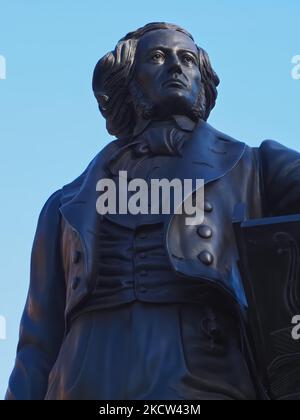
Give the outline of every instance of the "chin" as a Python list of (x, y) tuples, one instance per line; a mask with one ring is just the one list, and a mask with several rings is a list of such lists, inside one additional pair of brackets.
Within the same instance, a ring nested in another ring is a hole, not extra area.
[(167, 113), (172, 115), (177, 114), (182, 114), (192, 116), (193, 114), (193, 106), (195, 101), (188, 97), (182, 92), (175, 91), (166, 97), (162, 98), (157, 108), (164, 113), (167, 111)]

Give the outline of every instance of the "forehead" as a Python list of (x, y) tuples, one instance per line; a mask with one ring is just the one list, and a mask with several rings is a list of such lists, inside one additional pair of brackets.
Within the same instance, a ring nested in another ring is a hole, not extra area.
[(137, 54), (141, 54), (145, 53), (150, 50), (154, 49), (158, 47), (162, 47), (168, 49), (184, 49), (194, 51), (197, 55), (197, 48), (195, 44), (192, 39), (183, 33), (175, 30), (164, 29), (160, 29), (145, 33), (139, 41), (137, 50)]

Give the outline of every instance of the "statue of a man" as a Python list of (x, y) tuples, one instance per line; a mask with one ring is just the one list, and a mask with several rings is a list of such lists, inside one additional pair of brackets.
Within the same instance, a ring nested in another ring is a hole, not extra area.
[[(237, 254), (232, 223), (233, 210), (238, 203), (246, 203), (250, 218), (300, 212), (300, 154), (273, 141), (264, 141), (259, 148), (252, 148), (212, 128), (206, 121), (215, 103), (219, 81), (204, 50), (198, 47), (189, 33), (178, 26), (164, 23), (153, 23), (128, 34), (118, 43), (115, 49), (99, 61), (94, 71), (93, 88), (101, 112), (106, 119), (108, 132), (117, 137), (98, 154), (81, 176), (52, 195), (44, 206), (39, 219), (32, 255), (30, 288), (22, 320), (16, 363), (9, 384), (7, 399), (55, 399), (180, 400), (227, 399), (236, 400), (265, 398), (264, 390), (257, 376), (245, 332), (247, 305), (237, 265)], [(96, 210), (97, 182), (104, 178), (115, 180), (117, 186), (119, 171), (127, 171), (128, 179), (145, 179), (148, 183), (153, 179), (203, 179), (205, 183), (204, 222), (198, 225), (186, 226), (184, 214), (99, 214)]]

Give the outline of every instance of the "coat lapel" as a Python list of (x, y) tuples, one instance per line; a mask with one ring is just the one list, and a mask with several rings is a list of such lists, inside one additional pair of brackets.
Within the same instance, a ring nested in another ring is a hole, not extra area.
[[(236, 166), (244, 154), (246, 147), (245, 143), (237, 141), (219, 132), (205, 122), (201, 120), (196, 127), (190, 139), (186, 142), (182, 151), (182, 155), (172, 168), (172, 177), (180, 179), (182, 183), (186, 179), (193, 179), (193, 192), (196, 188), (196, 179), (200, 179), (204, 180), (204, 186), (223, 177)], [(165, 223), (167, 226), (173, 215), (166, 215)]]
[(101, 179), (109, 177), (105, 167), (105, 163), (108, 156), (119, 146), (118, 141), (113, 141), (100, 152), (94, 159), (82, 175), (73, 182), (63, 187), (62, 204), (60, 208), (60, 212), (73, 229), (79, 236), (83, 245), (85, 256), (85, 264), (86, 272), (91, 274), (95, 258), (95, 254), (97, 247), (97, 229), (100, 217), (96, 210), (96, 203), (100, 193), (96, 191), (97, 182)]
[[(182, 156), (176, 157), (158, 156), (153, 159), (153, 165), (152, 178), (164, 178), (171, 179), (178, 178), (182, 181), (186, 179), (204, 179), (205, 185), (224, 176), (237, 165), (245, 150), (246, 145), (230, 138), (215, 130), (204, 121), (199, 121), (190, 139), (186, 142), (182, 151)], [(121, 140), (115, 140), (102, 150), (91, 163), (83, 174), (73, 182), (63, 188), (62, 204), (59, 211), (81, 238), (85, 252), (87, 273), (91, 273), (96, 250), (98, 246), (97, 239), (98, 224), (101, 219), (96, 210), (96, 202), (100, 194), (96, 190), (96, 184), (100, 179), (109, 177), (104, 167), (108, 157), (123, 144)], [(166, 226), (170, 223), (171, 214), (164, 217)]]
[(181, 164), (178, 170), (178, 176), (181, 180), (186, 179), (203, 179), (205, 184), (212, 182), (222, 177), (232, 170), (235, 165), (239, 162), (245, 150), (246, 145), (228, 137), (217, 131), (204, 121), (201, 121), (196, 127), (190, 140), (185, 144), (182, 155)]

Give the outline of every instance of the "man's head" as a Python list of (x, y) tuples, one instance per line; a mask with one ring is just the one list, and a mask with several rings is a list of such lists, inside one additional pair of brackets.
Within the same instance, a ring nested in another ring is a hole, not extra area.
[(140, 118), (149, 119), (164, 119), (173, 114), (186, 115), (195, 120), (201, 118), (206, 120), (215, 104), (219, 80), (212, 68), (206, 52), (195, 44), (191, 35), (183, 29), (175, 25), (163, 23), (152, 23), (126, 35), (117, 45), (114, 51), (107, 54), (97, 63), (94, 73), (93, 82), (93, 90), (98, 102), (100, 111), (106, 119), (108, 132), (119, 137), (132, 134), (135, 125)]

